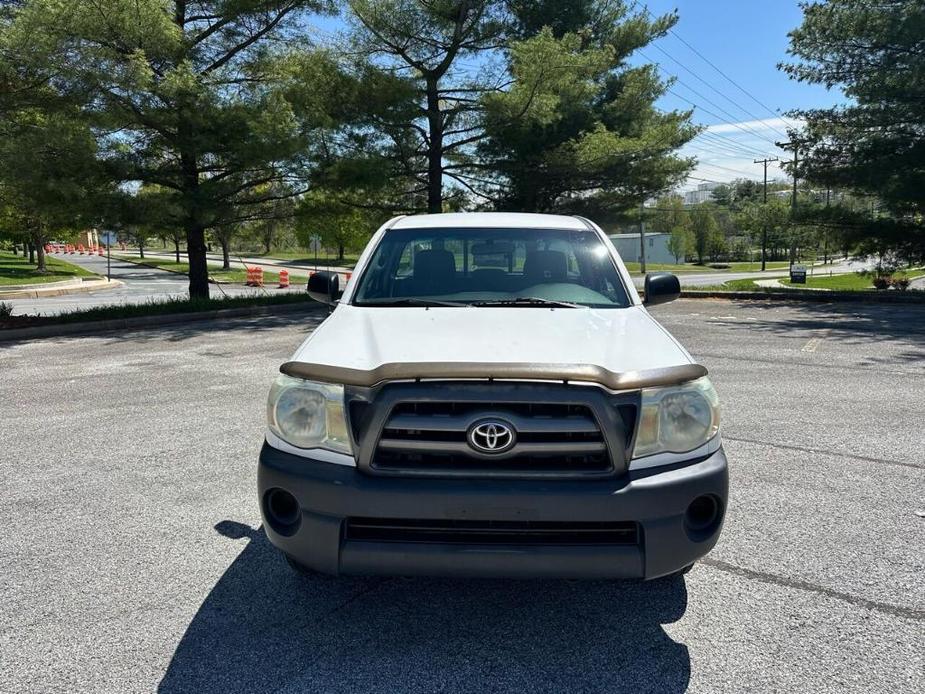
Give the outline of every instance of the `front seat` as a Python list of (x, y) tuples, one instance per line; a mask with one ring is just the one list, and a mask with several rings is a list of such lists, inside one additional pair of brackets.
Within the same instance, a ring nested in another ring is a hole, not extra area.
[(525, 257), (523, 268), (523, 273), (529, 285), (545, 283), (567, 282), (567, 259), (564, 252), (549, 250), (528, 252)]

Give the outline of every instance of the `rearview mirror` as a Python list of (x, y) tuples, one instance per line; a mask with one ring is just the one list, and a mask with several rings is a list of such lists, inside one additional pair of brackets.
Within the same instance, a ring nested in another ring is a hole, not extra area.
[(644, 305), (649, 306), (670, 302), (678, 298), (681, 290), (679, 279), (673, 273), (652, 273), (646, 275), (644, 287)]
[(309, 276), (307, 288), (308, 293), (311, 298), (319, 302), (329, 305), (334, 305), (343, 294), (339, 287), (339, 277), (336, 272), (324, 271), (318, 271), (313, 273)]

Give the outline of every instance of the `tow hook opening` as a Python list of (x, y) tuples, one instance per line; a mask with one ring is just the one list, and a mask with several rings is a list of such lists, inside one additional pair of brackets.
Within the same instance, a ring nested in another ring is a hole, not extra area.
[(685, 514), (685, 526), (689, 536), (696, 541), (702, 541), (713, 535), (719, 527), (722, 520), (723, 511), (721, 502), (715, 495), (702, 495), (695, 498), (688, 507)]
[(280, 488), (272, 488), (265, 493), (263, 501), (266, 519), (273, 530), (282, 535), (292, 535), (297, 531), (301, 521), (301, 508), (296, 498), (289, 492)]

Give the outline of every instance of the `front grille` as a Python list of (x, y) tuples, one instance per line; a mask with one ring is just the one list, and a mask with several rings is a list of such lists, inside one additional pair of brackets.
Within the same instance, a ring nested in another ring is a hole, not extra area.
[[(609, 394), (597, 388), (552, 383), (502, 382), (465, 383), (441, 382), (407, 382), (351, 394), (350, 414), (352, 431), (358, 444), (358, 466), (369, 474), (441, 477), (490, 477), (562, 479), (612, 476), (624, 472), (631, 428), (639, 400), (636, 394)], [(514, 431), (513, 441), (499, 452), (487, 452), (470, 445), (468, 434), (474, 426), (497, 419)]]
[[(379, 470), (405, 470), (450, 472), (458, 470), (468, 473), (507, 472), (511, 474), (572, 472), (577, 473), (605, 473), (612, 468), (603, 434), (590, 408), (585, 405), (538, 403), (462, 402), (402, 402), (394, 407), (382, 430), (373, 464)], [(487, 454), (475, 450), (468, 444), (467, 433), (471, 426), (483, 419), (498, 419), (511, 424), (516, 432), (516, 443), (505, 453)]]
[(541, 522), (505, 521), (348, 518), (345, 527), (345, 539), (349, 541), (451, 544), (482, 545), (637, 545), (639, 541), (638, 525), (634, 522)]

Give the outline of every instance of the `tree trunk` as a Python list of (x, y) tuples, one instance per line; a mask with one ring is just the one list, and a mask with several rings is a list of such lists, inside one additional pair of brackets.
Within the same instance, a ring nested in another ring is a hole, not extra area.
[(338, 246), (338, 255), (337, 260), (339, 261), (343, 261), (344, 257), (345, 249), (345, 247), (343, 243), (339, 243)]
[(144, 242), (139, 239), (138, 245), (139, 247), (139, 251), (140, 259), (144, 260), (145, 256), (144, 255)]
[(428, 78), (426, 82), (427, 100), (427, 113), (429, 134), (428, 159), (428, 183), (427, 187), (428, 199), (428, 213), (442, 213), (442, 165), (443, 143), (443, 123), (439, 100), (437, 78)]
[[(205, 239), (205, 228), (200, 219), (199, 202), (199, 174), (197, 160), (194, 150), (187, 146), (181, 151), (180, 162), (183, 179), (183, 197), (186, 208), (184, 225), (186, 233), (187, 256), (189, 267), (189, 295), (191, 299), (209, 299), (209, 286)], [(181, 142), (191, 143), (190, 120), (182, 119), (180, 126)]]
[(269, 235), (264, 237), (264, 241), (265, 255), (269, 255), (271, 251), (272, 239)]
[(27, 240), (26, 245), (28, 249), (28, 253), (29, 263), (34, 265), (35, 259), (35, 246), (33, 242)]
[(33, 234), (32, 240), (32, 244), (35, 249), (37, 265), (37, 271), (43, 273), (47, 271), (46, 260), (44, 249), (45, 239), (43, 234)]
[(205, 229), (194, 220), (188, 219), (186, 237), (189, 268), (189, 294), (191, 299), (209, 299), (209, 286), (205, 239)]
[(180, 262), (180, 246), (179, 237), (174, 237), (176, 263), (179, 264)]
[(230, 270), (230, 264), (229, 241), (226, 239), (221, 239), (220, 242), (222, 250), (223, 261), (222, 270)]

